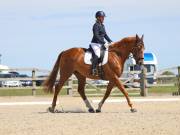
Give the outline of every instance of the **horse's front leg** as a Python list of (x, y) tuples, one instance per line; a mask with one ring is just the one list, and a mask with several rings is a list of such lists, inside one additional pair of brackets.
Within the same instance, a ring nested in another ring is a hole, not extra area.
[(132, 104), (128, 95), (128, 93), (125, 89), (124, 86), (120, 81), (118, 77), (116, 77), (112, 80), (114, 80), (115, 85), (119, 88), (126, 98), (127, 101), (129, 106), (131, 109), (130, 108), (131, 112), (137, 112), (137, 111), (134, 107), (133, 109), (133, 104)]
[(97, 114), (98, 113), (101, 112), (101, 109), (105, 101), (109, 96), (111, 92), (113, 87), (114, 87), (114, 83), (110, 82), (109, 81), (109, 85), (108, 83), (107, 89), (103, 98), (98, 105), (98, 109), (96, 109)]

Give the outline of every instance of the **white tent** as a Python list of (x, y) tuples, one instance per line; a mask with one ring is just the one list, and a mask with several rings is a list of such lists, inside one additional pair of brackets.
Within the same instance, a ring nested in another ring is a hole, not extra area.
[(5, 69), (9, 69), (9, 67), (5, 65), (0, 65), (0, 73), (8, 73), (8, 70)]

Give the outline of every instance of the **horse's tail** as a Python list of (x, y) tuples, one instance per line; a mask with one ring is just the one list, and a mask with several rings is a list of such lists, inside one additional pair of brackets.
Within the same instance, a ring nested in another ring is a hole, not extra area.
[(61, 52), (58, 57), (52, 71), (51, 72), (48, 78), (44, 81), (43, 86), (43, 88), (44, 92), (49, 93), (53, 93), (53, 87), (55, 83), (58, 72), (60, 67), (58, 66), (60, 66), (60, 62), (61, 56), (63, 53), (64, 52)]

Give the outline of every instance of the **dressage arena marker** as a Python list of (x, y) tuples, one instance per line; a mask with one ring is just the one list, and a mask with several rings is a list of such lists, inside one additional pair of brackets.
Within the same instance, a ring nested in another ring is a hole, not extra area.
[[(180, 101), (180, 98), (162, 98), (160, 99), (131, 99), (131, 101), (136, 102), (167, 102)], [(118, 103), (127, 102), (127, 100), (125, 99), (111, 99), (104, 101), (107, 103)], [(102, 100), (92, 100), (93, 103), (98, 103)]]
[[(50, 105), (53, 103), (50, 101), (38, 101), (36, 102), (4, 102), (0, 103), (0, 106), (16, 106), (29, 105)], [(59, 104), (59, 102), (56, 103)]]

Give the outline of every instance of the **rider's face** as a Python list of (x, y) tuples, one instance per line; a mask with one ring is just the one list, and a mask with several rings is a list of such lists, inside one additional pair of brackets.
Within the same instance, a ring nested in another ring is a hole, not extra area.
[(104, 22), (104, 18), (105, 17), (101, 16), (97, 18), (99, 22), (100, 21), (102, 24)]

